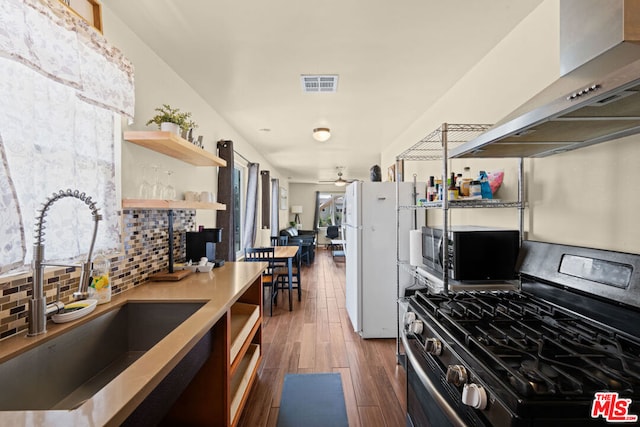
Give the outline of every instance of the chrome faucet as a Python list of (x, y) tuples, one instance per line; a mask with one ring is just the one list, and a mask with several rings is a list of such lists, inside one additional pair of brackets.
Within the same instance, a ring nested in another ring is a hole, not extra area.
[[(46, 298), (44, 294), (44, 266), (81, 267), (79, 290), (73, 294), (75, 300), (87, 299), (91, 270), (91, 258), (97, 234), (98, 223), (102, 218), (90, 196), (75, 190), (69, 189), (65, 191), (61, 190), (48, 198), (38, 212), (35, 227), (35, 239), (32, 265), (33, 275), (32, 297), (29, 302), (29, 321), (28, 336), (35, 336), (46, 332), (46, 324), (48, 316), (56, 313), (65, 307), (60, 300), (60, 288), (58, 284), (56, 301), (50, 304), (46, 304)], [(86, 261), (80, 264), (60, 264), (44, 262), (44, 234), (47, 210), (54, 202), (67, 197), (74, 197), (84, 202), (90, 209), (94, 222), (93, 235)]]

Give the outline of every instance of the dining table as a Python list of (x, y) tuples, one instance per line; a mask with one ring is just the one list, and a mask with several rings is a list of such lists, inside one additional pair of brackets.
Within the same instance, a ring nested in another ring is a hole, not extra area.
[[(288, 281), (289, 291), (289, 311), (292, 311), (292, 292), (293, 288), (292, 284), (293, 276), (293, 262), (295, 257), (299, 250), (299, 246), (295, 246), (273, 246), (274, 250), (274, 260), (276, 263), (281, 262), (286, 262), (287, 266)], [(297, 275), (298, 287), (302, 286), (300, 285), (300, 265), (298, 265)], [(300, 294), (300, 288), (299, 289), (299, 296)]]

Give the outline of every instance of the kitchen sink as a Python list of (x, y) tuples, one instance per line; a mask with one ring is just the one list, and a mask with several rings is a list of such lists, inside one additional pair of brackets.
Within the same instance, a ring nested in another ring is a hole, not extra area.
[(137, 302), (126, 304), (114, 310), (109, 311), (50, 340), (44, 341), (36, 347), (0, 364), (0, 410), (28, 410), (73, 409), (92, 396), (144, 354), (201, 307), (204, 303), (177, 303)]

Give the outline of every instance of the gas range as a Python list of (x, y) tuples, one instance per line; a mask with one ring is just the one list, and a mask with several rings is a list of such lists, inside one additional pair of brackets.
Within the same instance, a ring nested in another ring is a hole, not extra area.
[(403, 342), (408, 360), (408, 408), (410, 425), (484, 425), (509, 426), (605, 424), (609, 422), (633, 422), (640, 413), (640, 314), (638, 297), (640, 256), (537, 242), (523, 242), (520, 270), (522, 287), (516, 291), (490, 290), (469, 290), (446, 294), (433, 294), (417, 291), (409, 300), (403, 335)]

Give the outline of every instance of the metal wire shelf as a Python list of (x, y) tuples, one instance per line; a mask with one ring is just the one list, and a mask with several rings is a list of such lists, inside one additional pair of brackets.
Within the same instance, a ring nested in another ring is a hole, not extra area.
[[(463, 200), (450, 200), (448, 206), (450, 209), (463, 208), (516, 208), (524, 206), (521, 202), (515, 201), (508, 202), (495, 199)], [(398, 206), (398, 209), (403, 210), (428, 209), (440, 209), (444, 206), (442, 201), (436, 201), (434, 202), (427, 202), (422, 205), (402, 205)]]
[(454, 124), (448, 123), (433, 131), (409, 148), (396, 157), (399, 160), (413, 160), (417, 161), (428, 160), (438, 160), (443, 158), (443, 147), (442, 143), (444, 135), (446, 134), (448, 148), (448, 152), (457, 147), (473, 139), (489, 129), (493, 125), (485, 124)]

